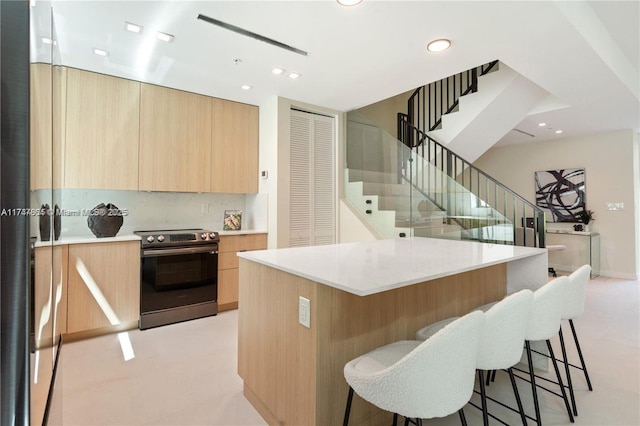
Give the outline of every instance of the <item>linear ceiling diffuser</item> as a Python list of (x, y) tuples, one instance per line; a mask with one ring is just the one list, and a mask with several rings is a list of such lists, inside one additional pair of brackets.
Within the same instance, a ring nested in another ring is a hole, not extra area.
[(309, 56), (309, 53), (283, 43), (261, 35), (244, 29), (218, 20), (205, 15), (199, 14), (197, 18), (198, 19), (248, 37), (250, 37), (286, 50), (305, 56)]

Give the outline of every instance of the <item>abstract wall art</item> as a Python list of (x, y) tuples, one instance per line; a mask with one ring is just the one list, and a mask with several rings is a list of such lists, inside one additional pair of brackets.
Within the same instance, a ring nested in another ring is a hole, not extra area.
[(556, 222), (578, 222), (576, 214), (586, 209), (585, 172), (585, 168), (574, 168), (572, 169), (566, 169), (543, 171), (535, 172), (536, 196), (536, 205), (545, 210), (547, 221)]

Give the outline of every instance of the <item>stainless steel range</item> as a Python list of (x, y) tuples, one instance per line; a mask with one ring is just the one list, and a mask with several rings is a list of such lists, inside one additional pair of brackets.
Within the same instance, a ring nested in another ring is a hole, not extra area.
[(139, 328), (144, 329), (217, 314), (217, 280), (219, 236), (217, 232), (200, 229), (182, 229), (178, 230), (165, 230), (135, 231), (141, 238), (141, 287)]

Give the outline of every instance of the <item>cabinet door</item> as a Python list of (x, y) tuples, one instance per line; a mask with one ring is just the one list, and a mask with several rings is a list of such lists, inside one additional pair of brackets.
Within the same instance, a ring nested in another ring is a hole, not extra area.
[(218, 302), (219, 310), (233, 309), (237, 307), (238, 297), (238, 268), (219, 270), (218, 281)]
[(209, 192), (211, 176), (211, 98), (204, 96), (147, 84), (141, 85), (140, 144), (139, 160), (140, 168), (139, 189), (146, 190), (189, 192)]
[(83, 188), (125, 190), (138, 190), (138, 156), (140, 83), (133, 81), (70, 68), (67, 72), (67, 86), (66, 133), (64, 147), (64, 186), (68, 188)]
[(69, 246), (68, 299), (68, 311), (67, 332), (71, 333), (90, 330), (103, 327), (126, 328), (139, 318), (140, 282), (140, 255), (139, 241), (78, 244)]
[(50, 189), (52, 185), (52, 173), (51, 169), (52, 151), (52, 70), (51, 64), (35, 63), (30, 65), (30, 174), (30, 185), (32, 190), (41, 189)]
[(258, 193), (258, 107), (250, 105), (213, 98), (212, 119), (213, 124), (211, 162), (212, 166), (211, 185), (211, 192), (230, 193)]

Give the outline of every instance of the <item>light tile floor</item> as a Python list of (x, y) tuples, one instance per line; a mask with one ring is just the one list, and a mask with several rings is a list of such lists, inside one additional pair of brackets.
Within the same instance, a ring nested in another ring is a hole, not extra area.
[[(136, 330), (128, 333), (136, 357), (125, 362), (117, 334), (67, 344), (63, 346), (53, 405), (49, 423), (65, 425), (265, 425), (264, 421), (242, 394), (242, 382), (237, 373), (237, 311), (229, 311), (217, 316), (143, 331)], [(594, 388), (593, 393), (587, 390), (585, 381), (577, 372), (573, 374), (579, 413), (575, 425), (640, 425), (640, 282), (599, 277), (589, 282), (585, 315), (575, 321)], [(545, 425), (570, 425), (561, 399), (541, 391), (542, 416)], [(499, 373), (496, 382), (489, 387), (489, 393), (506, 402), (513, 399), (506, 373)], [(492, 404), (490, 410), (509, 424), (520, 424), (519, 416)], [(527, 382), (517, 381), (527, 411), (532, 414), (531, 390)], [(470, 426), (482, 424), (480, 412), (467, 404), (465, 411)], [(460, 425), (457, 414), (446, 418), (427, 421), (428, 425)], [(569, 356), (577, 360), (575, 351), (571, 349)], [(567, 323), (565, 336), (570, 330)]]

